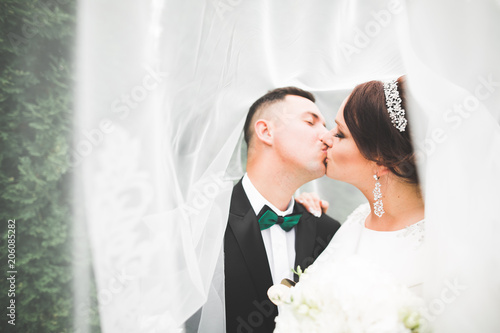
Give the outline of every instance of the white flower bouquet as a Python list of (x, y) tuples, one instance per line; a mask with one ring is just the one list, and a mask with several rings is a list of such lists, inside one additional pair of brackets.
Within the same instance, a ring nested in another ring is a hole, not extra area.
[(376, 267), (356, 256), (342, 260), (324, 265), (312, 266), (303, 273), (298, 269), (300, 282), (290, 288), (282, 284), (272, 286), (268, 292), (268, 296), (279, 308), (279, 314), (276, 319), (276, 328), (274, 332), (292, 333), (296, 332), (321, 333), (351, 332), (418, 333), (427, 332), (424, 319), (418, 311), (424, 307), (423, 300), (412, 293), (408, 288), (397, 283), (389, 276)]

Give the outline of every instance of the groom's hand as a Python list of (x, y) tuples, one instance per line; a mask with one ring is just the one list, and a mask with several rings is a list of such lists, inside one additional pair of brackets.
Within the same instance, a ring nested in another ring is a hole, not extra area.
[(322, 213), (326, 213), (329, 207), (329, 203), (325, 200), (321, 200), (316, 193), (302, 193), (294, 199), (300, 203), (313, 215), (317, 217), (320, 217)]

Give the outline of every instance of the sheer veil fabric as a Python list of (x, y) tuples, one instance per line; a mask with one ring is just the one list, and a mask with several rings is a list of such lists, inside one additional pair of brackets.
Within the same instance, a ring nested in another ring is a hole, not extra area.
[(429, 320), (433, 323), (436, 332), (468, 332), (472, 331), (493, 332), (499, 328), (500, 320), (497, 315), (500, 310), (500, 243), (496, 240), (500, 233), (500, 219), (496, 210), (500, 197), (497, 189), (500, 184), (500, 132), (499, 128), (500, 112), (500, 68), (494, 59), (500, 55), (500, 23), (500, 3), (491, 1), (478, 3), (445, 1), (439, 2), (408, 2), (408, 35), (401, 35), (403, 56), (411, 84), (413, 108), (419, 112), (412, 113), (412, 119), (419, 127), (415, 141), (418, 147), (417, 153), (423, 157), (419, 166), (424, 180), (427, 229), (426, 241), (429, 253), (429, 264), (425, 289)]
[[(77, 209), (83, 212), (76, 222), (87, 230), (98, 294), (102, 332), (183, 332), (185, 322), (205, 305), (187, 331), (222, 332), (224, 328), (222, 245), (233, 182), (243, 176), (245, 155), (240, 134), (249, 105), (268, 90), (280, 86), (295, 85), (314, 92), (330, 129), (341, 101), (356, 84), (373, 79), (388, 79), (407, 73), (411, 94), (410, 120), (414, 130), (426, 204), (427, 247), (430, 254), (425, 292), (429, 318), (437, 332), (494, 332), (500, 325), (500, 258), (498, 204), (500, 200), (500, 65), (500, 3), (496, 1), (304, 1), (228, 0), (194, 1), (79, 1), (77, 113), (75, 119), (75, 147), (73, 153)], [(333, 216), (341, 220), (363, 200), (357, 191), (324, 177), (308, 186), (333, 203)], [(76, 286), (77, 308), (86, 302), (87, 271)], [(77, 313), (78, 331), (88, 332), (84, 314)]]

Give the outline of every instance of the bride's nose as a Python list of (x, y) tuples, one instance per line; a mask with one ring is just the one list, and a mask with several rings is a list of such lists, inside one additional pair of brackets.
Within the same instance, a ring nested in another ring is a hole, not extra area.
[(331, 131), (324, 133), (320, 140), (329, 148), (331, 148), (333, 144), (333, 136), (331, 132)]

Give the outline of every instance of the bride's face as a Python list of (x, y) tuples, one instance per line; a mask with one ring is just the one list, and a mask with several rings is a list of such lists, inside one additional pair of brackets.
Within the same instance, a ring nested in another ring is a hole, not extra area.
[(373, 163), (362, 156), (351, 134), (344, 121), (344, 109), (347, 99), (345, 99), (338, 112), (335, 120), (336, 126), (329, 132), (323, 136), (322, 141), (328, 146), (326, 162), (326, 175), (330, 178), (346, 182), (358, 186), (365, 180), (371, 176), (373, 167)]

